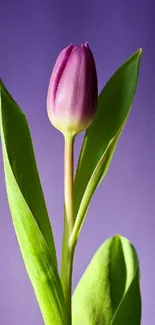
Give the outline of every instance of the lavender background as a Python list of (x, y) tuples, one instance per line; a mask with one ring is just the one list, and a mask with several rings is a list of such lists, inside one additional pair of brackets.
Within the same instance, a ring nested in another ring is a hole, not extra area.
[[(154, 40), (155, 36), (155, 5), (153, 0), (133, 0), (129, 1), (119, 0), (103, 1), (97, 0), (80, 0), (76, 1), (66, 0), (26, 0), (0, 0), (0, 75), (8, 89), (26, 114), (31, 130), (41, 180), (51, 220), (57, 248), (57, 254), (60, 260), (63, 213), (63, 136), (50, 125), (47, 117), (45, 104), (48, 81), (56, 58), (60, 50), (71, 42), (78, 44), (88, 41), (96, 60), (100, 91), (105, 83), (124, 60), (141, 46), (143, 50), (139, 81), (135, 99), (129, 120), (120, 140), (109, 171), (102, 185), (98, 188), (90, 205), (89, 211), (76, 252), (76, 259), (74, 267), (73, 282), (74, 288), (98, 246), (108, 237), (114, 234), (119, 233), (129, 238), (136, 247), (139, 255), (141, 270), (141, 283), (143, 303), (143, 325), (152, 324), (155, 316), (155, 302), (154, 298), (155, 282), (155, 256), (154, 252), (155, 244), (155, 177), (154, 172), (155, 148), (154, 144), (155, 138), (155, 66), (154, 62), (155, 52)], [(0, 260), (1, 264), (0, 273), (0, 324), (9, 325), (44, 324), (30, 283), (25, 270), (18, 246), (13, 228), (5, 192), (2, 159), (0, 154)], [(83, 133), (76, 141), (76, 158), (83, 138)]]

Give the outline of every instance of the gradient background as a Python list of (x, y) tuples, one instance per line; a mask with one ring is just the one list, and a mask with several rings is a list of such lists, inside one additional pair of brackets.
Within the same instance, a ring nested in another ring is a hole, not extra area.
[[(139, 46), (143, 48), (139, 82), (131, 114), (129, 120), (117, 147), (110, 169), (103, 183), (97, 190), (91, 202), (89, 211), (76, 252), (76, 260), (74, 265), (73, 284), (74, 288), (99, 245), (108, 237), (114, 234), (119, 233), (129, 238), (133, 243), (138, 251), (141, 268), (141, 284), (143, 304), (143, 325), (153, 324), (153, 320), (155, 316), (155, 253), (155, 176), (154, 172), (155, 150), (155, 66), (154, 62), (155, 52), (155, 4), (153, 0), (106, 0), (81, 0), (75, 1), (55, 0), (0, 0), (0, 74), (6, 86), (27, 116), (31, 130), (41, 180), (51, 220), (57, 248), (57, 253), (60, 263), (61, 242), (63, 218), (63, 136), (50, 125), (47, 117), (45, 103), (49, 77), (59, 51), (70, 43), (81, 44), (87, 40), (94, 54), (98, 71), (99, 91), (114, 72)], [(30, 283), (25, 270), (18, 246), (13, 228), (5, 192), (2, 159), (0, 154), (0, 321), (1, 325), (42, 325), (43, 321)], [(83, 134), (77, 138), (76, 145), (76, 158), (84, 135)]]

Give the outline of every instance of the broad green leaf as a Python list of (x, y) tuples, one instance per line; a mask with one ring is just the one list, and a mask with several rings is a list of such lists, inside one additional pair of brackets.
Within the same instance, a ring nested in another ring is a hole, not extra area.
[(30, 209), (41, 232), (52, 254), (53, 260), (57, 266), (55, 247), (50, 223), (48, 216), (46, 207), (41, 186), (38, 173), (34, 154), (30, 132), (28, 126), (26, 119), (24, 115), (8, 92), (4, 86), (1, 81), (0, 85), (1, 97), (1, 114), (2, 132), (4, 136), (5, 145), (11, 169), (16, 181), (19, 188), (27, 204)]
[(141, 55), (141, 49), (134, 54), (121, 66), (107, 83), (99, 96), (97, 112), (95, 120), (86, 132), (78, 162), (74, 185), (74, 218), (76, 219), (73, 231), (73, 237), (77, 239), (81, 227), (84, 221), (84, 217), (86, 213), (90, 200), (95, 190), (105, 175), (110, 164), (118, 140), (127, 120), (135, 93), (138, 77), (139, 67)]
[(119, 236), (114, 236), (109, 239), (98, 249), (77, 286), (73, 295), (72, 302), (72, 311), (73, 325), (80, 325), (78, 324), (91, 325), (140, 325), (141, 315), (141, 301), (139, 279), (139, 266), (136, 252), (133, 246), (126, 238)]
[(3, 157), (7, 194), (15, 230), (23, 258), (25, 265), (27, 271), (33, 287), (46, 325), (58, 325), (67, 324), (67, 316), (61, 284), (58, 273), (57, 266), (54, 242), (51, 228), (38, 175), (33, 149), (32, 142), (27, 122), (24, 115), (7, 91), (1, 81), (0, 84), (0, 125)]

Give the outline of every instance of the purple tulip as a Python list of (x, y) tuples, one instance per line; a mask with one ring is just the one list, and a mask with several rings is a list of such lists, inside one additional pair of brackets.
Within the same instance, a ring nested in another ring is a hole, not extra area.
[(97, 79), (95, 63), (92, 53), (86, 42), (84, 45), (79, 46), (71, 45), (61, 51), (58, 57), (53, 70), (49, 84), (47, 99), (47, 109), (49, 118), (52, 124), (64, 134), (69, 134), (74, 135), (86, 129), (92, 123), (96, 111), (98, 94)]

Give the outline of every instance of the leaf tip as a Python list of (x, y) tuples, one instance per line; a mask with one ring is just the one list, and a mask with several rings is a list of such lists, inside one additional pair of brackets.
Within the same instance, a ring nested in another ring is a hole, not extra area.
[(2, 88), (4, 84), (3, 83), (1, 76), (0, 78), (0, 90)]
[(114, 237), (116, 239), (120, 239), (122, 236), (119, 234), (115, 234)]
[(139, 48), (136, 53), (137, 53), (138, 56), (141, 57), (143, 50), (142, 48)]
[(2, 82), (2, 79), (0, 77), (0, 92), (3, 84)]

